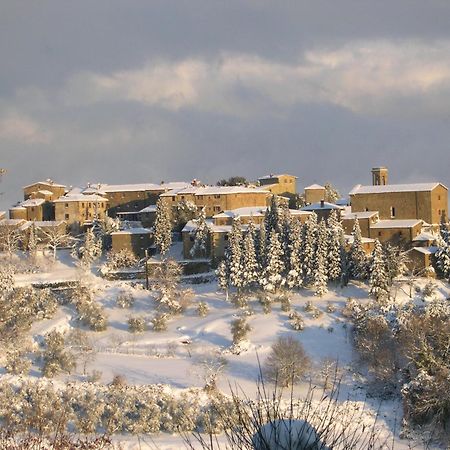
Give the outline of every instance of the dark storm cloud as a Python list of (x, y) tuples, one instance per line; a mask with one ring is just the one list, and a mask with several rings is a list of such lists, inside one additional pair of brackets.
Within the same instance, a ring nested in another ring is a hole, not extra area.
[(70, 185), (91, 181), (122, 182), (201, 178), (209, 183), (235, 173), (253, 178), (271, 171), (286, 171), (299, 176), (301, 186), (314, 182), (333, 181), (345, 191), (355, 182), (368, 182), (371, 165), (385, 164), (390, 167), (393, 181), (427, 180), (438, 179), (448, 184), (450, 128), (450, 2), (422, 0), (376, 1), (363, 0), (282, 2), (229, 0), (225, 1), (194, 0), (62, 2), (58, 1), (27, 2), (22, 0), (0, 4), (0, 165), (9, 168), (0, 188), (5, 194), (0, 200), (2, 208), (20, 197), (20, 186), (48, 176)]

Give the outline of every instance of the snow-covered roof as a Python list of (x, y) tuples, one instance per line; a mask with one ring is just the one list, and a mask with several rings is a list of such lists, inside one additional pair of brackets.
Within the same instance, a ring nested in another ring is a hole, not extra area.
[[(227, 210), (217, 214), (213, 216), (213, 219), (220, 218), (226, 218), (249, 217), (256, 217), (264, 215), (268, 207), (266, 206), (255, 206), (253, 207), (245, 207), (239, 208), (232, 210)], [(291, 215), (298, 216), (309, 215), (309, 212), (300, 210), (290, 209)]]
[(345, 212), (341, 217), (341, 219), (345, 220), (356, 219), (354, 218), (361, 219), (366, 219), (371, 218), (378, 215), (378, 211), (367, 211), (357, 212), (345, 211)]
[(10, 211), (25, 210), (27, 209), (23, 206), (22, 207), (19, 203), (19, 205), (14, 206), (10, 208)]
[(140, 210), (139, 213), (145, 213), (156, 212), (157, 208), (157, 206), (155, 205), (150, 205)]
[(45, 203), (45, 200), (40, 198), (36, 198), (38, 199), (28, 199), (20, 203), (20, 206), (25, 207), (33, 207), (43, 205), (41, 204)]
[(261, 188), (253, 188), (242, 186), (188, 186), (190, 187), (179, 189), (175, 189), (167, 192), (161, 195), (161, 197), (165, 197), (177, 195), (190, 194), (194, 194), (195, 196), (212, 195), (244, 194), (263, 193), (267, 195), (271, 195), (268, 191)]
[(304, 188), (304, 190), (325, 190), (325, 187), (321, 185), (317, 184), (313, 184)]
[[(362, 243), (374, 243), (375, 241), (376, 240), (372, 238), (362, 237), (361, 239)], [(344, 237), (347, 243), (352, 244), (354, 240), (354, 239), (353, 235), (344, 235)]]
[(42, 189), (44, 190), (39, 190), (38, 193), (45, 195), (53, 195), (53, 192), (52, 192), (48, 190)]
[(436, 240), (436, 236), (433, 234), (432, 233), (423, 231), (412, 240), (415, 242), (421, 242), (432, 241)]
[(438, 249), (439, 248), (435, 246), (431, 246), (429, 247), (414, 247), (410, 250), (413, 251), (417, 251), (423, 254), (431, 255), (436, 253)]
[(371, 228), (376, 229), (402, 228), (411, 228), (419, 224), (423, 224), (423, 221), (419, 219), (413, 219), (397, 220), (393, 219), (395, 220), (381, 220), (371, 225)]
[(161, 184), (151, 183), (120, 184), (92, 184), (83, 190), (83, 193), (101, 193), (124, 192), (136, 192), (159, 191), (165, 191), (175, 189), (181, 189), (190, 186), (190, 184), (186, 182), (170, 182)]
[(4, 219), (2, 218), (6, 217), (6, 211), (0, 211), (0, 219)]
[(85, 195), (83, 194), (69, 194), (56, 199), (54, 202), (88, 202), (106, 202), (109, 200), (96, 194)]
[(371, 185), (357, 185), (351, 190), (349, 195), (366, 194), (379, 194), (386, 193), (409, 192), (424, 192), (431, 191), (440, 185), (447, 189), (447, 187), (442, 184), (438, 182), (433, 182), (429, 183), (424, 183), (402, 184), (380, 185), (373, 186)]
[(52, 181), (49, 180), (45, 181), (39, 181), (23, 187), (23, 189), (25, 189), (34, 186), (38, 184), (49, 186), (51, 186), (64, 188), (67, 186), (60, 184), (55, 183)]
[(18, 226), (26, 222), (24, 219), (9, 219), (5, 218), (5, 219), (0, 220), (0, 226)]
[[(218, 233), (230, 233), (232, 229), (232, 225), (215, 225), (211, 219), (206, 219), (206, 222), (211, 232)], [(182, 230), (183, 233), (195, 231), (197, 227), (197, 225), (196, 221), (192, 220), (188, 222), (187, 223)], [(244, 230), (249, 227), (248, 226), (247, 224), (244, 224), (240, 227)], [(258, 225), (255, 225), (256, 230), (258, 227)]]
[(117, 231), (111, 233), (112, 235), (141, 234), (149, 234), (153, 231), (147, 228), (137, 227), (135, 228), (131, 228), (123, 230)]
[(302, 211), (306, 211), (325, 210), (344, 210), (345, 208), (341, 206), (332, 203), (326, 202), (318, 202), (306, 206), (301, 208)]
[(271, 174), (263, 176), (258, 178), (258, 180), (263, 180), (267, 179), (278, 178), (282, 176), (287, 176), (297, 178), (299, 177), (297, 177), (289, 174), (283, 173), (279, 174)]

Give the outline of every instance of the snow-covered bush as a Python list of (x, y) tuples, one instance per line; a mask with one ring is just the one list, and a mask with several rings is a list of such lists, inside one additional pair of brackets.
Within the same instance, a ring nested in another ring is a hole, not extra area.
[(247, 323), (245, 317), (240, 318), (236, 319), (231, 323), (231, 328), (233, 344), (237, 345), (243, 341), (247, 338), (248, 334), (251, 330), (251, 326)]
[(231, 296), (231, 303), (237, 308), (239, 308), (244, 309), (248, 307), (248, 296), (246, 293), (242, 292), (237, 292)]
[(333, 303), (329, 302), (327, 302), (326, 310), (328, 313), (332, 313), (336, 312), (336, 307)]
[(209, 307), (207, 303), (203, 301), (202, 301), (198, 303), (197, 309), (197, 313), (200, 317), (204, 317), (208, 314), (209, 310)]
[(285, 292), (278, 296), (277, 295), (277, 299), (280, 303), (281, 307), (281, 311), (285, 312), (289, 312), (291, 308), (291, 301), (289, 296), (287, 292)]
[(428, 281), (424, 287), (422, 291), (423, 298), (425, 299), (433, 297), (437, 289), (437, 285), (433, 282), (432, 281)]
[(290, 323), (293, 329), (297, 331), (303, 331), (305, 327), (304, 321), (302, 316), (296, 311), (294, 311), (289, 314)]
[(25, 353), (19, 350), (9, 350), (6, 355), (6, 361), (5, 368), (7, 372), (16, 375), (27, 375), (29, 372), (32, 364), (30, 359), (27, 357)]
[(286, 387), (299, 382), (310, 367), (310, 359), (306, 354), (301, 343), (291, 336), (280, 336), (274, 343), (270, 353), (266, 360), (264, 368), (264, 373), (268, 379), (275, 382), (282, 387)]
[(167, 314), (162, 313), (158, 313), (150, 320), (151, 324), (152, 322), (153, 330), (158, 332), (167, 330), (168, 324), (168, 318)]
[(131, 333), (141, 333), (145, 331), (146, 329), (146, 321), (144, 317), (129, 317), (128, 320), (128, 328)]
[(76, 364), (74, 355), (66, 348), (64, 334), (63, 334), (55, 330), (47, 334), (45, 337), (44, 345), (45, 347), (42, 353), (43, 365), (43, 374), (47, 377), (52, 377), (62, 372), (70, 373), (75, 368)]
[(263, 291), (258, 291), (257, 294), (257, 298), (259, 303), (261, 304), (262, 308), (264, 314), (269, 314), (272, 310), (272, 300), (270, 296), (267, 292)]
[(91, 298), (77, 301), (76, 306), (75, 304), (78, 314), (78, 320), (82, 323), (87, 326), (92, 330), (97, 332), (104, 331), (107, 327), (108, 323), (106, 315), (103, 308), (94, 300)]
[(115, 270), (134, 267), (138, 264), (138, 260), (134, 254), (128, 249), (123, 249), (118, 251), (112, 251), (108, 252), (107, 256), (107, 260), (105, 265), (105, 269), (110, 270)]
[(122, 292), (119, 292), (116, 298), (116, 303), (118, 307), (123, 308), (130, 308), (134, 305), (135, 299), (133, 295), (129, 292), (125, 291), (120, 291)]

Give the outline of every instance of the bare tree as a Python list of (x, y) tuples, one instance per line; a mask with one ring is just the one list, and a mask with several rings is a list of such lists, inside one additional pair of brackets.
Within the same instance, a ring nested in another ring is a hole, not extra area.
[(49, 227), (49, 230), (42, 230), (43, 234), (44, 234), (46, 243), (46, 247), (52, 252), (52, 256), (54, 261), (56, 260), (56, 255), (57, 249), (67, 245), (71, 242), (72, 238), (69, 234), (65, 232), (56, 227)]
[(15, 251), (18, 249), (20, 241), (20, 234), (17, 228), (12, 226), (4, 225), (0, 227), (0, 251), (6, 252), (11, 260)]

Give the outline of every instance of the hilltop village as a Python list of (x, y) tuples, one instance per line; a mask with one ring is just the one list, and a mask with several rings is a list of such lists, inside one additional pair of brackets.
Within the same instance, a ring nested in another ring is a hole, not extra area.
[(355, 220), (359, 225), (364, 249), (368, 255), (373, 251), (376, 239), (382, 243), (390, 242), (407, 250), (409, 263), (416, 273), (432, 275), (433, 255), (436, 251), (436, 239), (440, 224), (448, 221), (448, 188), (439, 182), (404, 184), (390, 184), (387, 167), (372, 168), (372, 183), (368, 185), (356, 185), (347, 196), (341, 197), (333, 186), (314, 184), (306, 187), (299, 193), (297, 189), (298, 181), (296, 176), (287, 174), (272, 174), (259, 178), (257, 182), (223, 186), (207, 186), (198, 181), (131, 184), (91, 184), (78, 188), (68, 187), (50, 180), (36, 182), (23, 188), (23, 200), (10, 208), (8, 218), (6, 212), (0, 212), (0, 235), (15, 235), (6, 240), (8, 244), (12, 241), (22, 248), (26, 248), (31, 226), (38, 235), (40, 247), (46, 247), (54, 234), (81, 236), (90, 228), (105, 222), (109, 218), (115, 220), (115, 229), (111, 231), (110, 247), (113, 251), (128, 250), (139, 258), (155, 253), (154, 232), (158, 201), (167, 205), (171, 211), (173, 230), (183, 245), (183, 259), (192, 259), (199, 212), (204, 215), (208, 233), (206, 248), (201, 257), (211, 259), (215, 266), (225, 255), (233, 222), (239, 219), (239, 225), (245, 229), (251, 221), (257, 229), (265, 218), (272, 200), (276, 197), (278, 203), (287, 207), (293, 219), (304, 225), (312, 214), (316, 214), (318, 221), (327, 220), (332, 212), (342, 224), (346, 245), (351, 245)]

